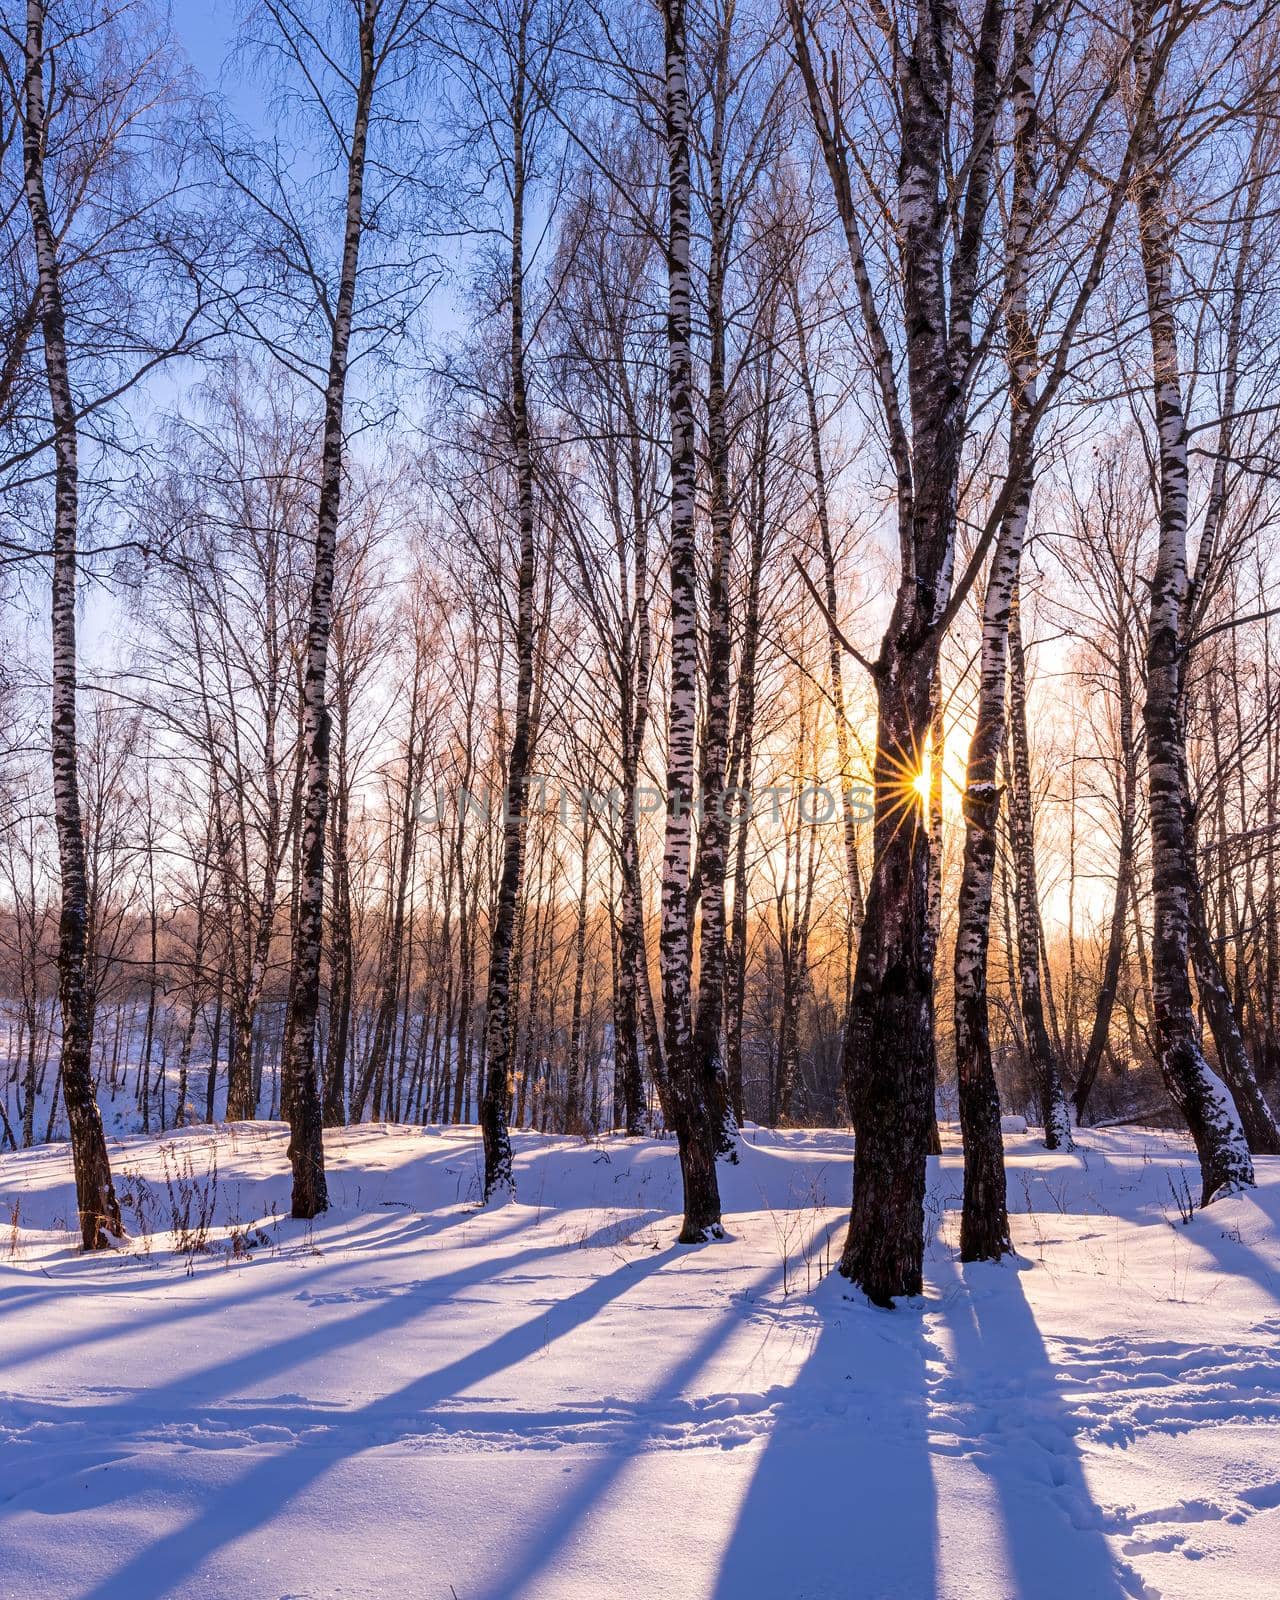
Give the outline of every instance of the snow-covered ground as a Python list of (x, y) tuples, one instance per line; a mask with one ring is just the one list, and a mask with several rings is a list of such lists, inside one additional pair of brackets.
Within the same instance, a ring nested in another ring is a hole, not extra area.
[[(829, 1264), (843, 1228), (851, 1167), (847, 1135), (750, 1131), (741, 1166), (723, 1176), (730, 1241), (691, 1250), (674, 1245), (678, 1169), (670, 1144), (517, 1137), (519, 1204), (476, 1212), (477, 1132), (367, 1127), (327, 1137), (333, 1209), (311, 1228), (288, 1220), (285, 1136), (277, 1124), (112, 1141), (132, 1238), (122, 1254), (86, 1260), (72, 1248), (69, 1155), (58, 1145), (0, 1159), (0, 1594), (22, 1600), (145, 1600), (156, 1595), (261, 1600), (382, 1597), (739, 1600), (1161, 1596), (1271, 1596), (1280, 1578), (1280, 1162), (1262, 1162), (1260, 1189), (1181, 1223), (1176, 1195), (1194, 1172), (1188, 1145), (1154, 1133), (1085, 1133), (1077, 1156), (1048, 1155), (1024, 1134), (1007, 1139), (1019, 1264), (963, 1269), (954, 1258), (961, 1162), (953, 1137), (932, 1176), (927, 1296), (889, 1313), (846, 1298)], [(175, 1250), (174, 1210), (194, 1237)]]

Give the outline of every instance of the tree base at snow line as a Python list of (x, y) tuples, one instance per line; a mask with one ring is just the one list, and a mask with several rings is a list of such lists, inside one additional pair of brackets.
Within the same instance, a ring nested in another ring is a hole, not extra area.
[(696, 1125), (680, 1130), (679, 1152), (684, 1198), (684, 1215), (678, 1242), (690, 1244), (723, 1238), (724, 1234), (716, 1164), (715, 1142), (707, 1118), (696, 1118)]
[(487, 1099), (481, 1109), (481, 1121), (484, 1152), (484, 1173), (482, 1202), (485, 1206), (496, 1201), (515, 1198), (516, 1190), (511, 1143), (503, 1112)]
[(856, 1122), (853, 1202), (849, 1230), (838, 1270), (875, 1304), (890, 1307), (895, 1299), (919, 1296), (923, 1286), (924, 1210), (930, 1121), (933, 1116), (933, 1057), (927, 998), (921, 990), (914, 1005), (911, 996), (898, 993), (895, 1003), (875, 1005), (874, 1014), (850, 1031), (874, 1042), (857, 1053), (865, 1064)]
[(1188, 1028), (1161, 1051), (1161, 1068), (1171, 1096), (1186, 1120), (1196, 1148), (1202, 1175), (1201, 1207), (1207, 1206), (1215, 1196), (1234, 1193), (1255, 1186), (1255, 1173), (1244, 1135), (1224, 1086), (1209, 1067)]
[(1043, 1100), (1044, 1148), (1049, 1151), (1073, 1152), (1075, 1148), (1067, 1102), (1060, 1077), (1054, 1064), (1050, 1064), (1043, 1090)]
[(972, 1152), (966, 1151), (966, 1159), (959, 1255), (961, 1262), (996, 1261), (1013, 1252), (1008, 1219), (1005, 1172), (1002, 1153), (993, 1156), (985, 1145), (979, 1144)]
[(845, 1051), (844, 1076), (855, 1128), (853, 1204), (840, 1271), (876, 1304), (890, 1306), (895, 1298), (918, 1296), (922, 1289), (927, 1154), (934, 1125), (936, 1072), (932, 1001), (933, 977), (927, 939), (927, 840), (918, 825), (891, 838), (877, 863), (858, 958)]
[(68, 1116), (82, 1245), (86, 1252), (111, 1248), (114, 1242), (123, 1239), (124, 1231), (118, 1199), (115, 1192), (101, 1117), (88, 1071), (82, 1066), (77, 1070), (70, 1070), (64, 1060), (63, 1087)]
[(728, 1236), (721, 1222), (702, 1224), (695, 1223), (686, 1218), (677, 1239), (676, 1243), (688, 1245), (722, 1241)]
[(291, 1206), (291, 1217), (298, 1220), (311, 1220), (327, 1211), (329, 1207), (326, 1183), (322, 1169), (317, 1178), (309, 1176), (300, 1183), (295, 1181)]
[(326, 1211), (329, 1206), (321, 1127), (322, 1119), (318, 1092), (313, 1081), (309, 1093), (305, 1090), (296, 1097), (301, 1103), (294, 1108), (294, 1123), (288, 1150), (293, 1176), (291, 1204), (291, 1217), (301, 1220), (310, 1220)]
[[(1012, 1252), (1007, 1203), (1007, 1187), (998, 1093), (985, 1036), (968, 1047), (967, 1058), (958, 1059), (960, 1110), (964, 1148), (964, 1178), (960, 1238), (961, 1262), (995, 1261)], [(957, 1054), (966, 1049), (966, 1041), (957, 1040)], [(985, 1029), (985, 1006), (977, 1024)]]
[(80, 1210), (81, 1237), (82, 1247), (85, 1253), (110, 1249), (126, 1237), (109, 1172), (104, 1190), (101, 1182), (95, 1184), (96, 1202), (87, 1209)]

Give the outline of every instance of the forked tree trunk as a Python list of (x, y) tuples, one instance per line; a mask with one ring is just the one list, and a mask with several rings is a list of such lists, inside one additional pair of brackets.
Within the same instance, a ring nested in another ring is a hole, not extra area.
[(51, 600), (52, 636), (52, 698), (51, 743), (55, 816), (62, 899), (59, 922), (58, 969), (62, 1028), (60, 1078), (67, 1111), (83, 1249), (103, 1249), (123, 1231), (91, 1069), (92, 1020), (88, 983), (88, 887), (78, 785), (76, 599), (78, 516), (77, 421), (70, 377), (58, 244), (48, 208), (44, 161), (47, 133), (43, 0), (28, 0), (25, 47), (23, 117), (24, 184), (36, 259), (45, 368), (54, 432), (55, 490)]
[[(1187, 556), (1188, 442), (1178, 354), (1173, 281), (1174, 244), (1165, 201), (1162, 153), (1152, 133), (1141, 150), (1136, 202), (1151, 344), (1159, 474), (1159, 543), (1151, 590), (1144, 723), (1146, 733), (1152, 842), (1153, 919), (1152, 978), (1157, 1055), (1169, 1093), (1187, 1121), (1197, 1149), (1202, 1175), (1201, 1203), (1254, 1182), (1253, 1167), (1242, 1128), (1223, 1083), (1208, 1066), (1197, 1036), (1188, 968), (1193, 877), (1184, 793), (1185, 755), (1181, 714), (1181, 636), (1188, 585)], [(1135, 53), (1135, 71), (1140, 89), (1150, 71), (1150, 49), (1140, 36)], [(1135, 9), (1135, 28), (1144, 26)]]
[(893, 348), (884, 330), (868, 270), (844, 129), (816, 63), (802, 0), (788, 0), (787, 10), (800, 71), (841, 220), (896, 479), (900, 574), (892, 614), (872, 669), (877, 695), (873, 864), (854, 978), (844, 1053), (846, 1090), (856, 1133), (853, 1205), (840, 1271), (878, 1304), (921, 1292), (926, 1160), (934, 1129), (933, 965), (929, 931), (929, 839), (915, 784), (929, 737), (932, 685), (952, 596), (957, 498), (964, 427), (964, 376), (972, 347), (972, 317), (991, 182), (1003, 11), (1001, 0), (985, 4), (975, 47), (963, 221), (953, 252), (943, 195), (953, 103), (950, 79), (951, 13), (940, 0), (916, 7), (910, 40), (896, 60), (898, 181), (895, 220), (901, 256), (909, 421), (903, 414)]
[(679, 1146), (685, 1211), (679, 1240), (688, 1244), (723, 1235), (716, 1161), (719, 1128), (715, 1108), (699, 1066), (692, 1031), (691, 955), (691, 830), (696, 778), (698, 645), (697, 627), (696, 472), (692, 355), (690, 105), (687, 76), (685, 0), (662, 0), (665, 65), (664, 117), (668, 162), (667, 314), (671, 479), (669, 566), (671, 603), (670, 689), (668, 720), (667, 785), (660, 942), (668, 1097)]

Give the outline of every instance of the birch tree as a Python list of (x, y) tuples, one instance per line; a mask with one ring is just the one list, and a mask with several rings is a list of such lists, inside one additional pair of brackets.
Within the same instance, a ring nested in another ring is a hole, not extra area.
[[(1178, 336), (1175, 273), (1177, 237), (1169, 199), (1169, 155), (1160, 124), (1153, 117), (1142, 130), (1135, 204), (1151, 354), (1156, 457), (1158, 466), (1158, 542), (1152, 583), (1146, 650), (1146, 694), (1143, 710), (1149, 782), (1154, 906), (1152, 973), (1159, 1061), (1169, 1092), (1191, 1129), (1202, 1171), (1201, 1203), (1255, 1181), (1245, 1135), (1229, 1093), (1204, 1056), (1196, 1029), (1188, 965), (1196, 881), (1188, 814), (1182, 692), (1189, 579), (1187, 550), (1189, 480), (1187, 423)], [(1134, 79), (1139, 94), (1150, 89), (1153, 47), (1145, 16), (1135, 9)]]
[[(122, 1230), (91, 1073), (92, 1003), (89, 988), (89, 896), (78, 779), (76, 603), (82, 544), (81, 430), (93, 412), (108, 425), (110, 408), (158, 363), (188, 346), (199, 305), (177, 308), (152, 271), (171, 250), (157, 245), (152, 230), (170, 195), (166, 185), (155, 185), (140, 144), (149, 109), (164, 95), (169, 64), (162, 40), (127, 41), (126, 19), (99, 5), (26, 0), (25, 24), (4, 24), (2, 71), (22, 133), (23, 194), (29, 227), (33, 298), (9, 333), (7, 385), (11, 400), (26, 347), (38, 327), (47, 404), (18, 438), (3, 470), (24, 472), (48, 450), (52, 453), (51, 576), (52, 706), (50, 745), (61, 895), (58, 965), (62, 1031), (60, 1076), (70, 1128), (83, 1247), (99, 1249)], [(76, 228), (81, 205), (90, 219), (92, 241)], [(143, 309), (133, 296), (144, 284), (154, 299)], [(86, 261), (78, 252), (90, 241), (103, 257)], [(69, 312), (68, 277), (78, 294)], [(175, 255), (182, 230), (175, 222), (172, 237)]]
[[(310, 151), (301, 177), (283, 148), (225, 136), (212, 151), (219, 168), (247, 207), (256, 246), (237, 278), (241, 322), (287, 367), (305, 377), (319, 392), (321, 415), (313, 555), (301, 697), (301, 764), (303, 779), (298, 884), (282, 1074), (289, 1117), (294, 1216), (311, 1218), (327, 1207), (316, 1047), (324, 926), (325, 860), (330, 778), (330, 713), (327, 692), (336, 551), (348, 444), (348, 385), (354, 357), (387, 351), (417, 308), (432, 270), (429, 257), (409, 268), (387, 245), (407, 236), (403, 208), (414, 195), (422, 154), (416, 128), (398, 114), (421, 75), (425, 0), (345, 0), (331, 8), (301, 0), (263, 0), (243, 41), (245, 48), (260, 48), (277, 73), (282, 97), (319, 136), (323, 155)], [(371, 261), (361, 255), (373, 215), (380, 249)]]

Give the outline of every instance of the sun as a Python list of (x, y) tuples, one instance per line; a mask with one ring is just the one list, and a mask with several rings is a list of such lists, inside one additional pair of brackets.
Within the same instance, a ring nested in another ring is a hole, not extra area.
[(926, 755), (920, 770), (916, 772), (912, 780), (912, 786), (921, 800), (927, 802), (929, 798), (931, 777), (930, 766), (930, 758)]

